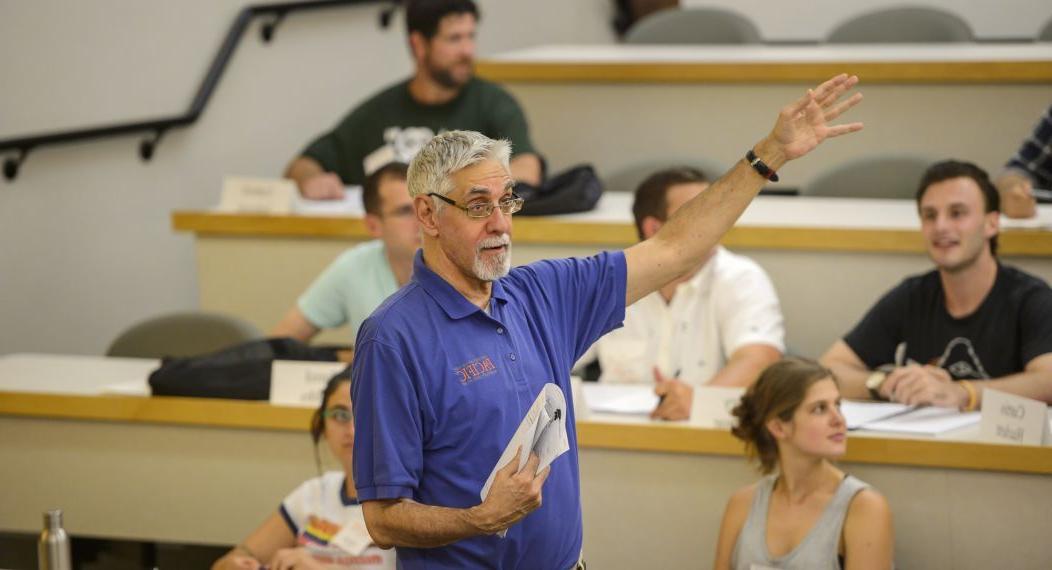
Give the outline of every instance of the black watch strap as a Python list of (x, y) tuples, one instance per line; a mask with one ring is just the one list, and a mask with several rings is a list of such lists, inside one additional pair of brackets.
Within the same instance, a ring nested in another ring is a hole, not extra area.
[(776, 172), (772, 169), (758, 157), (752, 149), (749, 149), (746, 154), (746, 159), (753, 168), (762, 176), (772, 182), (778, 182), (779, 178)]

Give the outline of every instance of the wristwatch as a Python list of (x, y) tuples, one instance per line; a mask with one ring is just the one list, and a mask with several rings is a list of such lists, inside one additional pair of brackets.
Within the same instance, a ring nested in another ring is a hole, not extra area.
[(866, 388), (867, 388), (872, 399), (877, 400), (886, 400), (886, 398), (878, 391), (886, 379), (888, 373), (878, 370), (870, 374), (865, 383)]

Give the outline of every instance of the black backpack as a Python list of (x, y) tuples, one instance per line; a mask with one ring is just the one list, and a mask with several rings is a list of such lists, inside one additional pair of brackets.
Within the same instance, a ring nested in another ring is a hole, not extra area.
[(515, 185), (515, 192), (524, 199), (524, 206), (518, 215), (533, 216), (544, 216), (592, 211), (602, 194), (603, 187), (591, 165), (584, 164), (576, 166), (545, 180), (539, 187), (520, 182)]
[(271, 381), (271, 364), (275, 360), (320, 361), (337, 362), (337, 351), (347, 347), (324, 346), (314, 347), (290, 338), (269, 338), (250, 341), (208, 354), (194, 357), (164, 358), (160, 367), (151, 373), (148, 380), (153, 396), (171, 396), (265, 400), (269, 399)]

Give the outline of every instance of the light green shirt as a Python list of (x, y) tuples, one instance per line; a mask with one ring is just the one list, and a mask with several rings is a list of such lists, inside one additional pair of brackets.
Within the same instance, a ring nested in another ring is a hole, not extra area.
[(398, 289), (397, 282), (387, 260), (383, 242), (379, 240), (373, 240), (358, 245), (344, 252), (325, 269), (298, 300), (300, 310), (309, 322), (319, 329), (335, 328), (346, 324), (350, 325), (353, 337), (362, 323), (384, 300)]

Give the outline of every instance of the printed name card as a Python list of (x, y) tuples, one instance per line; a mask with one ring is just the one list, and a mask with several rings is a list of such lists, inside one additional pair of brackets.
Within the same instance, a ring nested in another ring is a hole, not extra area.
[(321, 403), (321, 397), (328, 380), (345, 368), (348, 364), (339, 362), (314, 362), (275, 360), (272, 365), (271, 378), (270, 403), (277, 405), (308, 407), (318, 407)]
[(287, 214), (292, 212), (297, 192), (295, 185), (291, 180), (283, 179), (270, 179), (235, 177), (226, 177), (224, 180), (219, 210), (227, 212), (278, 214)]
[(980, 433), (981, 440), (994, 442), (1038, 446), (1050, 443), (1047, 406), (1042, 402), (986, 388), (983, 392)]

